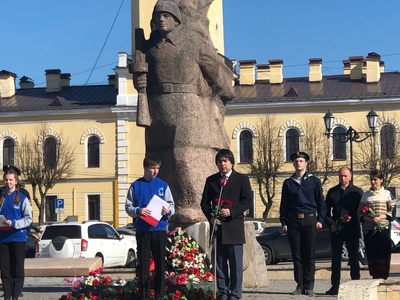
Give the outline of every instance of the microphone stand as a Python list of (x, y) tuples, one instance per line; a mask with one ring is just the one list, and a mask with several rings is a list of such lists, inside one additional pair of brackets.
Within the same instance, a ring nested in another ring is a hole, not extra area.
[[(214, 219), (213, 224), (211, 237), (209, 242), (212, 246), (214, 251), (214, 279), (215, 277), (214, 284), (214, 290), (215, 300), (217, 296), (217, 246), (217, 241), (216, 226), (217, 216), (214, 216)], [(223, 190), (226, 183), (226, 179), (223, 183), (221, 179), (221, 187), (220, 191), (217, 205), (216, 210), (218, 212), (220, 208), (221, 204), (221, 200)]]

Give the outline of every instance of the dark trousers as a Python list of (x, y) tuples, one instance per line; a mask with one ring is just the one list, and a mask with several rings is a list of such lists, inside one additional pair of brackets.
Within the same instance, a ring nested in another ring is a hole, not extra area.
[(243, 267), (243, 244), (235, 245), (230, 245), (222, 244), (218, 238), (217, 240), (217, 262), (216, 269), (218, 292), (220, 296), (233, 297), (238, 299), (242, 298)]
[(378, 231), (374, 234), (371, 229), (367, 234), (364, 235), (365, 247), (368, 262), (369, 272), (373, 279), (385, 279), (389, 278), (392, 247), (392, 242), (390, 238), (390, 231), (387, 229), (383, 229), (382, 232)]
[(12, 297), (18, 297), (22, 291), (23, 286), (24, 282), (24, 264), (25, 258), (26, 242), (13, 242), (9, 243), (0, 243), (0, 267), (4, 296), (5, 299), (9, 299)]
[(333, 233), (331, 239), (332, 237), (331, 247), (332, 251), (331, 274), (331, 282), (332, 286), (338, 288), (340, 284), (341, 272), (341, 265), (342, 247), (345, 242), (349, 254), (350, 274), (352, 280), (356, 280), (360, 279), (360, 267), (358, 259), (359, 241), (359, 233), (352, 234), (345, 232), (341, 232), (337, 234)]
[(137, 231), (136, 234), (138, 255), (139, 263), (138, 267), (139, 275), (139, 287), (142, 299), (150, 300), (150, 276), (149, 272), (150, 264), (150, 257), (152, 253), (155, 265), (155, 271), (154, 284), (156, 299), (162, 299), (165, 294), (165, 272), (166, 268), (165, 263), (165, 259), (167, 235), (166, 231), (143, 232)]
[(317, 233), (316, 224), (317, 220), (315, 216), (314, 216), (302, 219), (298, 219), (290, 217), (287, 222), (287, 229), (288, 227), (287, 235), (291, 249), (294, 266), (294, 278), (297, 284), (297, 288), (302, 289), (314, 289), (315, 265), (315, 260), (316, 238)]

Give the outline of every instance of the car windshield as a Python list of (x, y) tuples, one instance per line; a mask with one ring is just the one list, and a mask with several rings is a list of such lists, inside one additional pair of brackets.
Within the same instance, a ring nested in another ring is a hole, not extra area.
[(81, 227), (79, 226), (72, 225), (69, 225), (65, 226), (47, 226), (41, 239), (44, 240), (50, 240), (56, 237), (61, 236), (65, 236), (70, 239), (80, 239), (81, 237)]
[(266, 226), (263, 230), (261, 234), (270, 234), (275, 232), (279, 230), (280, 229), (282, 228), (279, 226)]

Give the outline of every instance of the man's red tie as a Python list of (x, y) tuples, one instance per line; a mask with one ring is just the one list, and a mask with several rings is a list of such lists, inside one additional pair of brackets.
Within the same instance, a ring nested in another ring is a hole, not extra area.
[(225, 187), (227, 182), (227, 178), (226, 175), (223, 175), (220, 180), (222, 186)]

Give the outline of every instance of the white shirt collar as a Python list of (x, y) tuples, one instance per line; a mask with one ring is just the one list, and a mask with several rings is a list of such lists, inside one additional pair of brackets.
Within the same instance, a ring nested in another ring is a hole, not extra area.
[(232, 172), (232, 170), (231, 170), (226, 174), (220, 173), (221, 175), (222, 178), (224, 175), (228, 178), (231, 176)]

